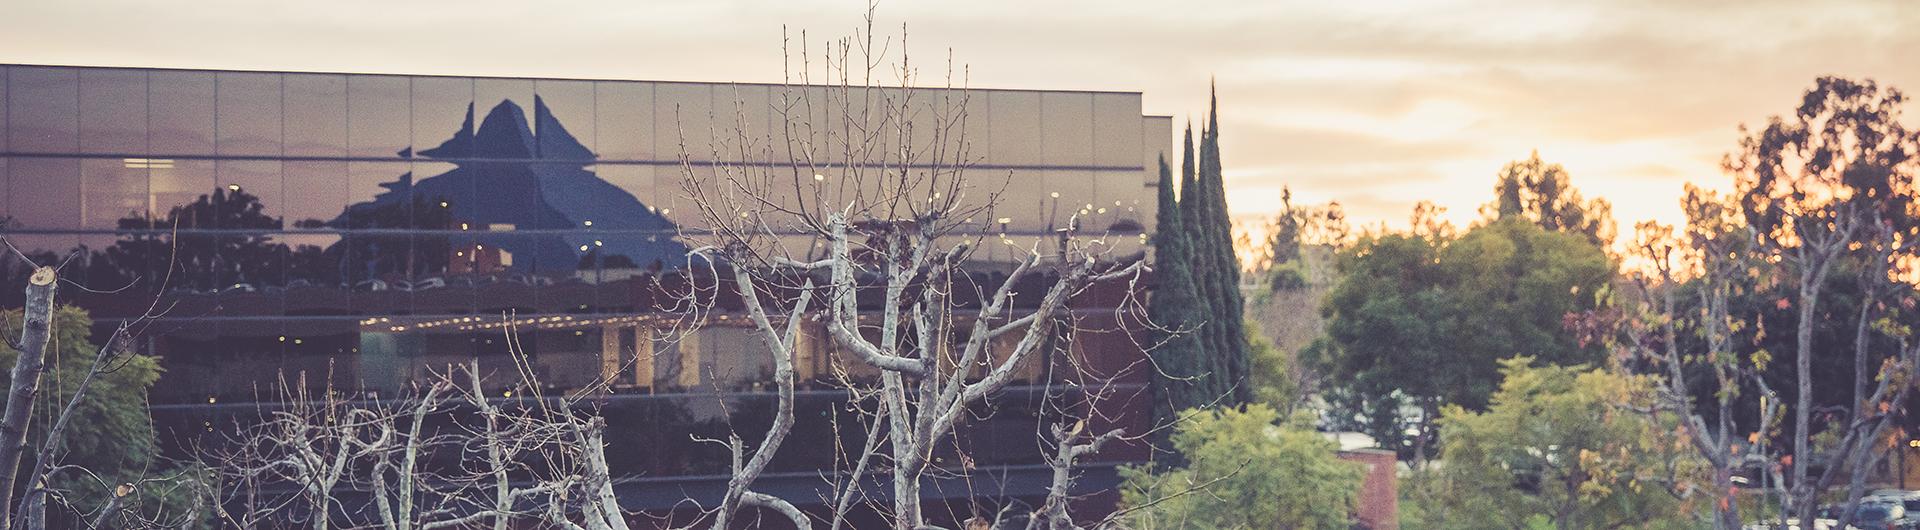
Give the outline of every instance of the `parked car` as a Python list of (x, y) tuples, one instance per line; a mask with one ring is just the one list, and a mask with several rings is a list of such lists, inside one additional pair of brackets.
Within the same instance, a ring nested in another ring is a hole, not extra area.
[(1907, 518), (1907, 512), (1904, 505), (1898, 499), (1879, 497), (1874, 497), (1862, 500), (1855, 510), (1852, 526), (1864, 529), (1883, 530), (1908, 530), (1913, 528), (1913, 521)]

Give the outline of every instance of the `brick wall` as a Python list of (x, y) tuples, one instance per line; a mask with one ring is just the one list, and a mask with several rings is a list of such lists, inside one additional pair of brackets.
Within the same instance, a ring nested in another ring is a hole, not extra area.
[(1368, 467), (1360, 489), (1356, 522), (1366, 528), (1376, 530), (1397, 529), (1397, 456), (1391, 451), (1372, 449), (1362, 449), (1350, 451), (1339, 451), (1338, 455), (1340, 459), (1361, 463)]

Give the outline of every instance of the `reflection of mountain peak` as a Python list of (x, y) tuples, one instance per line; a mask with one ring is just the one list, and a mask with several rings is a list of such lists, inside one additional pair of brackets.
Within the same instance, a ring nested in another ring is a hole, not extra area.
[(676, 242), (649, 237), (617, 236), (612, 231), (671, 231), (675, 226), (631, 193), (600, 178), (589, 166), (596, 157), (561, 124), (542, 99), (536, 97), (531, 121), (522, 107), (508, 99), (492, 107), (475, 127), (475, 106), (469, 105), (461, 128), (439, 146), (417, 151), (421, 157), (450, 161), (454, 168), (436, 174), (402, 175), (371, 201), (351, 205), (334, 224), (357, 228), (401, 228), (450, 229), (457, 225), (478, 226), (509, 225), (518, 230), (577, 230), (590, 226), (606, 236), (543, 236), (527, 240), (525, 248), (507, 248), (532, 263), (576, 263), (583, 245), (605, 246), (594, 251), (604, 256), (622, 255), (637, 264), (658, 260), (673, 262), (684, 256), (685, 248)]
[(524, 108), (510, 100), (504, 100), (490, 109), (476, 128), (474, 122), (474, 104), (468, 106), (464, 122), (451, 138), (436, 147), (419, 151), (420, 156), (441, 159), (479, 158), (484, 159), (525, 159), (590, 160), (594, 158), (592, 151), (578, 141), (551, 112), (542, 98), (536, 96), (534, 102), (534, 119), (529, 121)]

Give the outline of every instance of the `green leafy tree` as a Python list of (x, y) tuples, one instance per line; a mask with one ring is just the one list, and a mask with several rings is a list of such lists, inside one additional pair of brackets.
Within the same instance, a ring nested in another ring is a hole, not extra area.
[(1188, 466), (1156, 473), (1147, 468), (1123, 468), (1122, 504), (1133, 509), (1131, 527), (1144, 530), (1189, 528), (1198, 529), (1259, 528), (1348, 529), (1364, 473), (1361, 464), (1339, 460), (1334, 443), (1312, 430), (1306, 417), (1295, 417), (1282, 425), (1278, 412), (1262, 404), (1251, 404), (1240, 410), (1227, 409), (1197, 413), (1179, 426), (1172, 440), (1189, 461)]
[(1478, 227), (1453, 240), (1407, 234), (1388, 234), (1366, 239), (1339, 255), (1340, 278), (1321, 309), (1328, 319), (1326, 336), (1302, 354), (1328, 380), (1340, 383), (1332, 392), (1336, 427), (1356, 427), (1417, 461), (1425, 460), (1437, 435), (1434, 422), (1445, 404), (1482, 410), (1499, 383), (1499, 359), (1529, 354), (1546, 363), (1561, 365), (1598, 362), (1604, 353), (1598, 344), (1581, 344), (1565, 324), (1568, 316), (1595, 309), (1598, 292), (1610, 281), (1616, 268), (1603, 251), (1581, 235), (1548, 231), (1520, 219), (1503, 219)]
[(1495, 189), (1496, 201), (1492, 208), (1495, 220), (1513, 217), (1528, 219), (1546, 230), (1580, 233), (1597, 245), (1604, 246), (1611, 242), (1615, 231), (1610, 204), (1603, 199), (1586, 200), (1571, 184), (1571, 177), (1562, 165), (1545, 163), (1535, 150), (1528, 159), (1509, 163), (1500, 170)]
[[(146, 407), (147, 393), (162, 372), (155, 358), (143, 355), (123, 356), (92, 385), (79, 404), (60, 444), (65, 455), (55, 464), (72, 467), (53, 473), (52, 488), (67, 492), (49, 503), (50, 520), (55, 526), (63, 521), (78, 524), (77, 514), (103, 507), (116, 486), (154, 475), (157, 458), (155, 435)], [(88, 340), (92, 322), (85, 310), (65, 305), (56, 310), (41, 397), (35, 401), (34, 421), (28, 438), (29, 456), (44, 443), (45, 430), (66, 404), (90, 369), (98, 347)], [(0, 335), (17, 338), (23, 317), (18, 309), (5, 311)], [(0, 341), (0, 365), (11, 366), (21, 352)], [(18, 473), (29, 474), (35, 463), (26, 461)], [(18, 483), (28, 483), (24, 476)]]
[(1486, 412), (1474, 412), (1450, 405), (1441, 423), (1448, 446), (1442, 463), (1410, 483), (1412, 526), (1443, 529), (1524, 528), (1586, 529), (1617, 528), (1691, 528), (1697, 526), (1696, 508), (1681, 501), (1681, 492), (1695, 485), (1701, 469), (1689, 446), (1670, 437), (1674, 427), (1623, 407), (1651, 405), (1643, 397), (1651, 394), (1643, 381), (1603, 370), (1576, 366), (1529, 366), (1531, 358), (1519, 357), (1501, 362), (1505, 378)]

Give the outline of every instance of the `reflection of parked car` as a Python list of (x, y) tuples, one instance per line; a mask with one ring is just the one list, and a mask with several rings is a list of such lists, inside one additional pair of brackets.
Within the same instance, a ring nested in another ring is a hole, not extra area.
[(1907, 513), (1903, 504), (1894, 499), (1884, 498), (1863, 499), (1856, 509), (1851, 526), (1862, 528), (1895, 530), (1912, 528), (1906, 518)]
[(420, 279), (412, 284), (412, 290), (427, 290), (447, 287), (447, 283), (444, 279), (437, 277)]
[(389, 289), (388, 283), (384, 281), (376, 279), (370, 279), (359, 282), (354, 285), (354, 290), (359, 291), (385, 291)]

